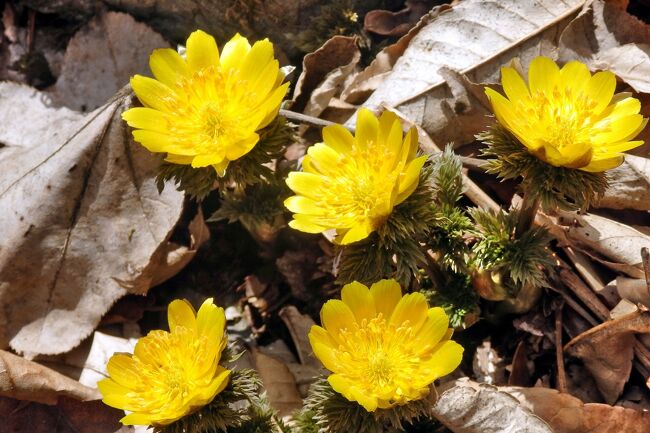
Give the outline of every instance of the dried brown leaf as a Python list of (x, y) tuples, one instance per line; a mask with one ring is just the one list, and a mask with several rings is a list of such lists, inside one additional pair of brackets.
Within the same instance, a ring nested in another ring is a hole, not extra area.
[(429, 12), (436, 2), (435, 0), (406, 0), (404, 9), (396, 12), (385, 10), (374, 10), (367, 13), (364, 18), (364, 30), (384, 36), (404, 36), (417, 23), (422, 16)]
[(553, 429), (554, 433), (645, 433), (650, 431), (650, 413), (643, 411), (638, 411), (621, 407), (595, 403), (584, 403), (577, 398), (568, 394), (562, 394), (553, 389), (539, 387), (527, 388), (506, 387), (502, 389), (515, 397), (527, 408), (546, 421)]
[[(96, 111), (84, 116), (64, 108), (50, 108), (44, 95), (27, 87), (4, 83), (0, 85), (2, 100), (11, 102), (0, 105), (0, 142), (7, 144), (0, 151), (0, 216), (3, 234), (0, 238), (0, 308), (4, 313), (0, 319), (0, 347), (10, 346), (26, 355), (63, 353), (74, 347), (92, 332), (102, 316), (116, 300), (128, 292), (145, 293), (153, 282), (152, 276), (162, 273), (164, 269), (150, 270), (152, 260), (160, 249), (168, 251), (167, 241), (179, 218), (183, 207), (183, 195), (170, 186), (159, 195), (154, 181), (159, 161), (141, 146), (133, 142), (120, 114), (130, 98), (118, 97)], [(16, 122), (20, 117), (30, 122)]]
[(650, 159), (638, 156), (630, 155), (626, 155), (624, 164), (614, 169), (609, 172), (609, 187), (606, 191), (604, 197), (596, 203), (596, 207), (605, 207), (615, 209), (634, 209), (644, 211), (650, 210)]
[(274, 357), (267, 355), (254, 348), (252, 351), (256, 369), (260, 375), (270, 403), (273, 408), (279, 412), (280, 416), (284, 416), (289, 415), (302, 406), (302, 399), (296, 385), (295, 378), (285, 363)]
[(0, 397), (0, 418), (2, 422), (0, 426), (0, 432), (5, 433), (126, 433), (134, 431), (133, 427), (121, 425), (118, 420), (123, 416), (123, 412), (107, 406), (100, 401), (92, 401), (82, 402), (69, 398), (63, 397), (55, 407), (36, 403), (28, 403), (8, 398)]
[(110, 12), (96, 17), (78, 31), (70, 41), (66, 50), (61, 73), (51, 92), (53, 102), (80, 111), (91, 111), (102, 105), (129, 81), (129, 78), (137, 73), (144, 74), (149, 73), (148, 62), (150, 53), (155, 49), (169, 46), (161, 36), (146, 25), (135, 21), (129, 14)]
[(279, 317), (283, 320), (289, 331), (297, 351), (299, 359), (302, 364), (311, 366), (316, 368), (320, 367), (320, 362), (315, 359), (311, 345), (308, 338), (308, 334), (311, 328), (315, 324), (311, 317), (305, 314), (301, 314), (295, 306), (289, 305), (279, 311)]
[(360, 52), (357, 46), (357, 39), (353, 37), (341, 36), (335, 36), (330, 39), (320, 48), (314, 52), (306, 55), (303, 60), (303, 71), (298, 79), (293, 98), (294, 102), (292, 106), (293, 110), (303, 112), (308, 115), (317, 116), (326, 109), (331, 99), (342, 90), (344, 83), (356, 67), (360, 59)]
[(635, 333), (643, 333), (650, 332), (650, 311), (638, 311), (604, 323), (593, 328), (571, 340), (564, 348), (567, 353), (582, 360), (596, 381), (597, 386), (607, 403), (612, 404), (616, 402), (629, 378), (632, 367), (632, 362), (634, 355)]
[(81, 400), (91, 400), (99, 398), (98, 390), (83, 385), (75, 380), (61, 374), (35, 362), (30, 361), (6, 351), (0, 350), (0, 396), (52, 405), (56, 404), (60, 397), (69, 397)]

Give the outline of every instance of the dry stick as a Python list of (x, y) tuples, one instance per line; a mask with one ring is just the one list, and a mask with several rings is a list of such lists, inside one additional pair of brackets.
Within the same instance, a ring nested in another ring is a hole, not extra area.
[[(335, 125), (336, 123), (289, 110), (284, 109), (280, 109), (279, 114), (280, 115), (290, 120), (311, 126), (321, 128), (328, 126)], [(467, 168), (474, 171), (484, 171), (483, 165), (485, 161), (478, 158), (459, 156), (460, 159), (463, 165)], [(353, 133), (355, 128), (341, 125)], [(438, 150), (440, 152), (439, 147)]]
[(561, 306), (555, 310), (555, 333), (556, 351), (557, 373), (557, 387), (559, 392), (564, 393), (568, 392), (563, 352), (562, 334), (563, 330), (563, 325), (562, 321), (563, 313), (563, 306)]
[(646, 286), (649, 296), (650, 294), (650, 252), (647, 247), (643, 247), (641, 250), (642, 261), (645, 275), (646, 282)]

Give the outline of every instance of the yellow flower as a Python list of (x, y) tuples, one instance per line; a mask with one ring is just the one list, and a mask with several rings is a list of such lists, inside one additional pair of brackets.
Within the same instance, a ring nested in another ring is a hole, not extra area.
[(302, 162), (303, 172), (290, 172), (286, 183), (298, 195), (287, 198), (284, 205), (295, 214), (289, 225), (295, 229), (310, 233), (318, 233), (333, 229), (337, 230), (337, 243), (348, 244), (365, 238), (382, 224), (390, 215), (394, 206), (404, 201), (417, 187), (421, 170), (427, 156), (416, 157), (418, 139), (416, 130), (412, 127), (404, 137), (399, 119), (391, 112), (385, 111), (379, 119), (369, 110), (361, 109), (358, 114), (355, 137), (341, 125), (326, 126), (323, 130), (323, 142), (309, 148)]
[(393, 280), (381, 280), (368, 288), (357, 281), (342, 287), (342, 300), (329, 300), (321, 310), (322, 327), (314, 325), (310, 330), (309, 339), (315, 355), (332, 374), (328, 380), (333, 389), (351, 401), (356, 401), (368, 411), (400, 405), (425, 397), (430, 391), (429, 386), (438, 378), (452, 372), (461, 362), (463, 347), (451, 340), (452, 330), (448, 328), (448, 318), (440, 307), (429, 308), (426, 298), (420, 293), (408, 294), (402, 297), (399, 284)]
[(510, 67), (502, 67), (502, 85), (507, 98), (492, 89), (486, 88), (486, 92), (498, 121), (514, 135), (529, 151), (540, 159), (554, 166), (580, 169), (589, 172), (600, 172), (619, 166), (623, 160), (623, 152), (642, 145), (644, 141), (630, 141), (639, 134), (648, 121), (639, 114), (641, 103), (627, 93), (615, 94), (616, 76), (608, 71), (596, 73), (592, 76), (585, 64), (577, 61), (568, 62), (561, 69), (549, 58), (537, 57), (530, 64), (527, 85), (515, 69)]
[(135, 347), (134, 354), (114, 354), (108, 362), (107, 369), (110, 377), (98, 382), (98, 387), (103, 396), (103, 402), (110, 406), (131, 412), (120, 420), (124, 425), (167, 425), (211, 402), (228, 384), (230, 371), (219, 365), (220, 357), (227, 341), (224, 334), (225, 324), (224, 310), (214, 305), (211, 297), (203, 303), (197, 314), (187, 301), (175, 300), (168, 307), (168, 317), (170, 332), (155, 330), (139, 340)]
[(168, 162), (179, 164), (190, 164), (194, 167), (213, 166), (220, 175), (224, 175), (228, 164), (250, 152), (259, 140), (258, 131), (268, 125), (277, 115), (280, 104), (287, 91), (289, 83), (281, 84), (284, 77), (274, 56), (272, 43), (266, 39), (257, 42), (251, 47), (247, 39), (238, 34), (225, 44), (221, 54), (213, 37), (200, 30), (192, 33), (187, 40), (185, 60), (173, 49), (156, 49), (150, 57), (150, 66), (155, 79), (138, 75), (131, 78), (131, 86), (144, 106), (127, 110), (122, 116), (130, 126), (137, 128), (133, 133), (134, 139), (153, 152), (166, 152)]

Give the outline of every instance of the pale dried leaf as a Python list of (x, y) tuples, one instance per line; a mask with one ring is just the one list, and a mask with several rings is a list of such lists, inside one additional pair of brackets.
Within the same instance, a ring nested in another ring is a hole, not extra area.
[(638, 304), (642, 304), (649, 308), (650, 308), (650, 291), (648, 287), (648, 284), (645, 279), (635, 279), (618, 276), (615, 281), (614, 285), (618, 295), (622, 298)]
[(630, 374), (634, 355), (635, 333), (643, 333), (650, 332), (650, 311), (646, 310), (628, 314), (617, 319), (608, 321), (587, 331), (570, 341), (564, 348), (567, 353), (582, 360), (587, 368), (594, 378), (598, 388), (607, 403), (614, 404), (621, 394)]
[(571, 19), (576, 16), (584, 4), (585, 0), (534, 0), (523, 2), (512, 0), (465, 0), (437, 17), (414, 37), (404, 54), (396, 63), (392, 73), (371, 96), (364, 105), (375, 109), (382, 103), (396, 108), (420, 125), (439, 143), (451, 142), (464, 143), (473, 141), (475, 134), (483, 130), (491, 120), (485, 116), (489, 111), (480, 98), (469, 98), (469, 107), (462, 99), (473, 92), (460, 92), (450, 89), (445, 76), (440, 73), (443, 67), (466, 74), (471, 82), (478, 83), (498, 81), (499, 68), (515, 57), (520, 57), (523, 65), (539, 54), (552, 54), (556, 46), (557, 37)]
[(109, 12), (96, 17), (78, 31), (70, 41), (66, 50), (61, 73), (51, 92), (53, 102), (80, 111), (90, 111), (102, 105), (121, 88), (128, 83), (130, 77), (137, 73), (149, 74), (148, 62), (149, 56), (154, 49), (170, 46), (161, 36), (146, 25), (135, 21), (129, 14)]
[(596, 207), (605, 207), (615, 209), (633, 209), (645, 211), (650, 210), (650, 159), (632, 155), (626, 155), (624, 164), (610, 171), (608, 175), (609, 179), (609, 186), (603, 198), (596, 203)]
[(494, 386), (476, 383), (465, 380), (457, 380), (453, 386), (442, 393), (432, 408), (432, 414), (443, 424), (455, 433), (554, 433), (544, 421), (522, 406), (517, 399), (505, 392), (500, 391)]
[[(64, 353), (74, 347), (92, 332), (102, 316), (116, 300), (128, 292), (145, 293), (152, 283), (152, 276), (163, 270), (146, 272), (159, 249), (167, 249), (167, 241), (181, 214), (184, 196), (170, 186), (159, 195), (154, 180), (159, 160), (134, 141), (119, 115), (128, 104), (128, 98), (119, 97), (94, 112), (84, 116), (64, 108), (48, 108), (45, 95), (27, 87), (4, 83), (0, 87), (0, 98), (11, 103), (0, 104), (0, 142), (7, 144), (0, 152), (0, 218), (3, 222), (3, 234), (0, 238), (0, 309), (5, 313), (0, 320), (0, 348), (10, 344), (12, 348), (27, 355)], [(19, 118), (29, 119), (29, 122), (15, 122)]]
[(629, 14), (612, 2), (594, 1), (575, 21), (570, 24), (562, 34), (560, 44), (559, 59), (563, 61), (578, 59), (586, 63), (593, 69), (611, 70), (638, 92), (650, 93), (650, 35), (650, 27), (637, 18)]
[(630, 409), (621, 407), (595, 403), (584, 403), (572, 395), (560, 393), (553, 389), (539, 387), (529, 388), (506, 387), (500, 388), (514, 396), (527, 408), (546, 421), (553, 429), (554, 433), (647, 433), (650, 429), (650, 412)]
[(650, 245), (650, 236), (643, 233), (627, 225), (597, 215), (589, 214), (580, 215), (563, 211), (561, 221), (568, 226), (564, 227), (565, 238), (579, 250), (611, 268), (625, 273), (634, 278), (642, 278), (644, 274), (641, 263), (641, 248)]
[(48, 404), (56, 404), (60, 397), (70, 397), (81, 400), (91, 400), (99, 398), (98, 390), (85, 386), (77, 381), (37, 363), (23, 358), (6, 351), (0, 350), (0, 396)]

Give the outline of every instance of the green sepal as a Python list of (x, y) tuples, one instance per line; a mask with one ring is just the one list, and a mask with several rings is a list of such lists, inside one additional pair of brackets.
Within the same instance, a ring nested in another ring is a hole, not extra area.
[(594, 173), (572, 168), (556, 167), (541, 160), (529, 152), (525, 146), (505, 128), (497, 122), (485, 132), (477, 135), (478, 139), (487, 145), (481, 154), (493, 158), (486, 161), (485, 168), (488, 173), (496, 174), (501, 179), (511, 179), (522, 178), (521, 189), (530, 195), (531, 202), (539, 198), (541, 206), (544, 210), (553, 210), (558, 207), (565, 210), (587, 209), (592, 202), (603, 196), (608, 185), (607, 176), (605, 172)]
[(431, 408), (437, 396), (433, 386), (429, 395), (422, 399), (388, 409), (378, 409), (373, 412), (369, 412), (356, 402), (348, 400), (340, 394), (333, 390), (327, 379), (321, 378), (310, 386), (309, 394), (302, 409), (294, 419), (297, 427), (297, 431), (301, 433), (339, 433), (344, 432), (367, 433), (392, 433), (403, 432), (406, 426), (422, 419), (431, 419)]
[(258, 132), (260, 139), (250, 152), (229, 164), (224, 176), (220, 177), (213, 167), (194, 168), (189, 165), (175, 164), (166, 161), (162, 162), (156, 177), (156, 183), (159, 193), (163, 191), (166, 182), (171, 180), (175, 183), (177, 190), (184, 192), (197, 201), (201, 201), (213, 190), (220, 185), (235, 185), (240, 188), (267, 180), (273, 177), (273, 170), (266, 165), (282, 156), (286, 146), (293, 141), (296, 127), (281, 116), (277, 116), (267, 127)]

